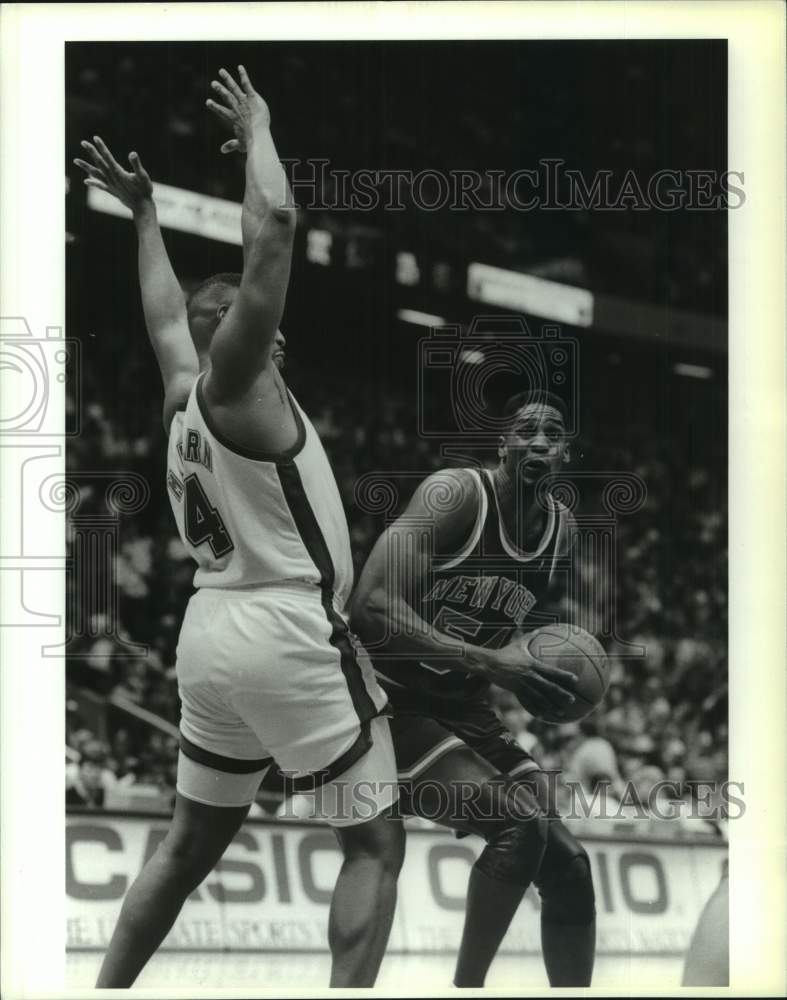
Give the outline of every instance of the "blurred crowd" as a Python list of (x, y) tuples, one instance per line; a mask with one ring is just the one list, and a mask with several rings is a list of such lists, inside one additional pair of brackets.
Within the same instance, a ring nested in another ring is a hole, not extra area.
[[(611, 663), (611, 686), (602, 707), (583, 722), (553, 727), (530, 717), (509, 692), (493, 689), (494, 706), (519, 741), (564, 781), (577, 780), (589, 791), (606, 780), (619, 797), (627, 781), (644, 802), (653, 786), (665, 780), (682, 784), (674, 808), (687, 808), (692, 782), (724, 781), (727, 777), (726, 520), (723, 467), (709, 455), (705, 465), (640, 428), (628, 453), (610, 428), (598, 427), (592, 457), (596, 468), (622, 468), (636, 472), (647, 485), (647, 498), (638, 511), (618, 519), (613, 593), (614, 626), (605, 642)], [(177, 751), (178, 699), (174, 665), (178, 628), (191, 588), (193, 565), (178, 539), (163, 487), (164, 453), (158, 408), (129, 407), (109, 401), (97, 385), (87, 388), (83, 428), (68, 454), (71, 470), (134, 470), (150, 482), (152, 499), (140, 512), (120, 519), (111, 572), (119, 594), (118, 619), (113, 627), (109, 609), (87, 610), (85, 633), (74, 637), (68, 667), (68, 803), (94, 807), (131, 800), (155, 790), (169, 803), (173, 794)], [(433, 445), (412, 433), (413, 411), (405, 399), (384, 391), (373, 401), (314, 377), (298, 388), (329, 453), (348, 515), (357, 572), (389, 516), (407, 500), (418, 478), (399, 483), (397, 472), (427, 473), (442, 464)], [(372, 470), (386, 470), (401, 495), (387, 515), (369, 510), (369, 500), (355, 494), (359, 477)], [(83, 483), (81, 515), (101, 508), (102, 493)], [(581, 568), (586, 583), (601, 570), (589, 559)], [(583, 500), (583, 509), (598, 509), (599, 498), (591, 492)], [(69, 583), (72, 607), (86, 598)], [(563, 618), (573, 615), (565, 601), (554, 610)], [(131, 643), (144, 643), (145, 655), (135, 655)], [(69, 523), (70, 543), (77, 527)]]
[[(612, 201), (632, 169), (642, 190), (659, 171), (723, 171), (726, 165), (724, 53), (699, 45), (692, 51), (662, 43), (467, 44), (452, 42), (353, 46), (349, 44), (186, 45), (162, 47), (151, 45), (70, 45), (68, 54), (67, 141), (70, 156), (79, 155), (79, 140), (99, 132), (123, 158), (129, 149), (138, 149), (154, 180), (237, 201), (242, 198), (242, 170), (217, 152), (225, 136), (204, 107), (211, 81), (221, 65), (243, 60), (258, 88), (270, 103), (280, 156), (300, 163), (292, 175), (302, 180), (313, 176), (305, 161), (323, 158), (331, 171), (432, 171), (444, 175), (461, 169), (510, 175), (551, 158), (581, 173), (589, 190), (603, 171), (612, 178)], [(721, 212), (679, 210), (605, 211), (456, 211), (447, 206), (427, 213), (411, 211), (406, 189), (401, 211), (333, 212), (319, 209), (337, 198), (335, 178), (316, 172), (314, 194), (298, 204), (315, 204), (312, 224), (331, 230), (350, 221), (367, 233), (442, 259), (478, 260), (633, 299), (698, 311), (723, 313), (726, 307), (726, 220)], [(490, 198), (485, 186), (478, 198)]]
[[(68, 516), (69, 553), (80, 552), (80, 518), (107, 514), (104, 473), (130, 472), (150, 485), (150, 499), (136, 512), (103, 524), (113, 535), (106, 567), (119, 602), (97, 603), (112, 591), (88, 575), (67, 577), (72, 637), (68, 656), (67, 801), (90, 809), (173, 800), (179, 709), (174, 664), (179, 625), (192, 587), (193, 565), (177, 537), (164, 486), (165, 451), (152, 353), (140, 344), (141, 314), (130, 298), (135, 255), (130, 240), (90, 241), (71, 162), (83, 138), (99, 133), (121, 157), (136, 148), (156, 181), (240, 202), (244, 178), (239, 163), (217, 152), (225, 136), (204, 107), (217, 68), (243, 62), (271, 106), (278, 151), (285, 160), (325, 158), (331, 170), (496, 171), (508, 175), (552, 157), (581, 172), (589, 186), (601, 170), (620, 182), (630, 169), (644, 182), (660, 170), (723, 170), (726, 166), (726, 51), (721, 43), (630, 41), (618, 43), (335, 43), (198, 44), (68, 43), (66, 54), (66, 143), (71, 239), (68, 306), (71, 331), (83, 339), (80, 397), (66, 400), (81, 428), (68, 445), (69, 472), (79, 480), (79, 507)], [(692, 783), (727, 777), (727, 578), (726, 437), (719, 383), (675, 385), (670, 351), (630, 339), (633, 370), (610, 367), (594, 339), (582, 399), (591, 440), (576, 446), (574, 469), (624, 470), (646, 485), (642, 506), (615, 521), (614, 573), (587, 554), (579, 567), (611, 660), (611, 686), (602, 707), (582, 723), (556, 727), (535, 721), (507, 692), (492, 690), (496, 707), (516, 737), (545, 764), (590, 791), (601, 782), (643, 801), (662, 780)], [(310, 227), (356, 227), (389, 252), (407, 249), (435, 261), (481, 262), (550, 278), (645, 304), (724, 316), (726, 309), (726, 216), (720, 211), (407, 211), (350, 212), (308, 209)], [(332, 271), (310, 312), (291, 294), (288, 310), (300, 311), (301, 329), (321, 329), (323, 307), (356, 336), (343, 345), (361, 372), (291, 370), (287, 377), (326, 445), (347, 511), (355, 566), (359, 570), (386, 521), (408, 499), (419, 477), (442, 465), (437, 443), (417, 434), (413, 393), (403, 389), (405, 375), (382, 371), (397, 356), (409, 359), (388, 291), (372, 286), (382, 305), (353, 313), (355, 286), (335, 284)], [(178, 271), (213, 266), (215, 244), (199, 240), (199, 262), (184, 239), (178, 246)], [(578, 514), (603, 512), (603, 481), (583, 480)], [(361, 476), (380, 470), (389, 483), (376, 497), (357, 492)], [(318, 177), (314, 197), (328, 205), (336, 193)], [(691, 808), (691, 790), (670, 800), (676, 812)], [(560, 619), (576, 617), (570, 598), (553, 609)], [(354, 349), (376, 332), (374, 359)], [(268, 791), (259, 808), (276, 810), (275, 788)], [(391, 488), (391, 504), (376, 502)]]

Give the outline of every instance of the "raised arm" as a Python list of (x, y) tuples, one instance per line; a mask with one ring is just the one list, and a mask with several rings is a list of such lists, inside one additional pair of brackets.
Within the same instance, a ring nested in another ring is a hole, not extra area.
[(143, 309), (148, 334), (159, 364), (165, 391), (164, 422), (167, 429), (176, 409), (183, 404), (198, 373), (198, 358), (188, 330), (185, 297), (171, 265), (158, 222), (151, 181), (136, 152), (129, 153), (130, 172), (121, 167), (100, 137), (94, 136), (94, 143), (83, 141), (82, 146), (90, 157), (91, 163), (77, 158), (74, 163), (87, 173), (85, 184), (112, 194), (132, 212), (138, 238), (138, 270)]
[(527, 693), (529, 704), (546, 709), (570, 703), (575, 699), (564, 687), (575, 682), (572, 674), (536, 661), (519, 641), (497, 650), (479, 646), (435, 628), (415, 611), (432, 585), (432, 567), (436, 556), (457, 551), (466, 540), (474, 522), (478, 503), (476, 486), (471, 475), (463, 470), (435, 473), (420, 486), (402, 517), (379, 538), (361, 574), (352, 603), (351, 623), (372, 655), (394, 658), (432, 659), (441, 665), (483, 677), (499, 685)]
[(244, 263), (248, 260), (250, 249), (268, 206), (285, 205), (292, 201), (286, 175), (277, 156), (270, 133), (270, 111), (265, 101), (254, 89), (244, 67), (239, 65), (238, 72), (243, 87), (239, 86), (228, 71), (222, 68), (219, 72), (222, 81), (213, 80), (210, 86), (223, 103), (208, 98), (207, 106), (234, 137), (221, 145), (221, 154), (239, 153), (245, 157), (248, 151), (247, 137), (252, 124), (267, 130), (268, 150), (260, 165), (261, 169), (255, 183), (246, 185), (242, 214), (242, 232)]
[[(273, 368), (270, 357), (271, 347), (282, 316), (289, 277), (296, 218), (288, 183), (270, 131), (270, 115), (266, 104), (253, 88), (247, 74), (240, 67), (242, 91), (227, 73), (224, 77), (233, 89), (214, 81), (214, 88), (228, 104), (225, 110), (242, 134), (246, 157), (246, 183), (242, 213), (242, 228), (246, 252), (242, 280), (234, 302), (216, 331), (211, 346), (211, 372), (205, 389), (215, 401), (226, 402), (244, 393), (261, 371)], [(214, 111), (221, 107), (211, 100), (210, 105)]]

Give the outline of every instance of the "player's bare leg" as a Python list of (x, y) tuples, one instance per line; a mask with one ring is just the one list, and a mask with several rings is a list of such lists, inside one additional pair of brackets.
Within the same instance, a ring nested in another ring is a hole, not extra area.
[(447, 754), (421, 773), (412, 790), (411, 807), (417, 814), (462, 831), (478, 834), (487, 841), (487, 847), (471, 870), (467, 896), (465, 924), (453, 983), (459, 987), (483, 987), (487, 972), (529, 885), (538, 872), (546, 841), (546, 823), (533, 796), (522, 784), (517, 785), (499, 774), (492, 765), (468, 748), (458, 748)]
[(381, 963), (390, 932), (396, 903), (397, 881), (404, 857), (405, 837), (402, 822), (388, 810), (371, 820), (354, 826), (334, 828), (345, 856), (335, 887), (330, 910), (328, 934), (332, 958), (331, 987), (373, 987)]
[(186, 798), (177, 793), (173, 817), (167, 835), (128, 891), (98, 977), (97, 988), (130, 987), (173, 925), (187, 897), (207, 876), (218, 862), (246, 817), (250, 806), (232, 807), (209, 806)]

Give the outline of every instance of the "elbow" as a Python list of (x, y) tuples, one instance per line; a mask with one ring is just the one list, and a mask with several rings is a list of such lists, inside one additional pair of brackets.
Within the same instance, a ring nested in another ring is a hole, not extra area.
[(296, 214), (295, 209), (277, 207), (268, 209), (262, 219), (253, 231), (251, 250), (258, 260), (271, 260), (277, 257), (284, 258), (291, 253), (296, 225)]
[(387, 617), (387, 610), (389, 606), (388, 596), (383, 587), (375, 587), (369, 590), (359, 590), (353, 600), (350, 615), (350, 626), (364, 643), (378, 643), (385, 634)]
[(273, 207), (270, 210), (270, 215), (274, 223), (283, 231), (287, 233), (294, 233), (297, 223), (297, 213), (295, 207), (291, 205)]
[(255, 239), (269, 242), (272, 238), (291, 239), (295, 232), (297, 221), (297, 213), (295, 207), (291, 205), (283, 205), (272, 202), (267, 202), (262, 213)]

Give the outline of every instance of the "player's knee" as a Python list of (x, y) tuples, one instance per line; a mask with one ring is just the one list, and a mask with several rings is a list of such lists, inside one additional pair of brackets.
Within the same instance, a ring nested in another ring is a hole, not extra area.
[(404, 862), (405, 850), (405, 834), (404, 827), (401, 821), (388, 820), (386, 833), (382, 840), (380, 851), (378, 856), (384, 872), (389, 876), (398, 877)]
[(512, 819), (498, 825), (492, 833), (487, 836), (487, 845), (476, 862), (476, 867), (490, 878), (512, 884), (526, 886), (530, 883), (537, 868), (546, 845), (545, 821), (540, 815), (525, 820)]
[(168, 835), (161, 844), (158, 851), (162, 863), (168, 872), (171, 879), (190, 888), (196, 887), (211, 871), (217, 860), (213, 852), (208, 852), (198, 836), (187, 837)]
[(586, 851), (577, 843), (575, 851), (562, 857), (558, 863), (553, 862), (541, 871), (536, 881), (542, 900), (542, 917), (550, 922), (577, 925), (583, 925), (592, 922), (595, 917), (595, 896), (590, 861)]
[(381, 815), (365, 823), (350, 827), (337, 828), (337, 834), (346, 859), (363, 858), (374, 860), (385, 874), (396, 876), (401, 869), (404, 860), (405, 846), (405, 834), (402, 822), (388, 815)]

